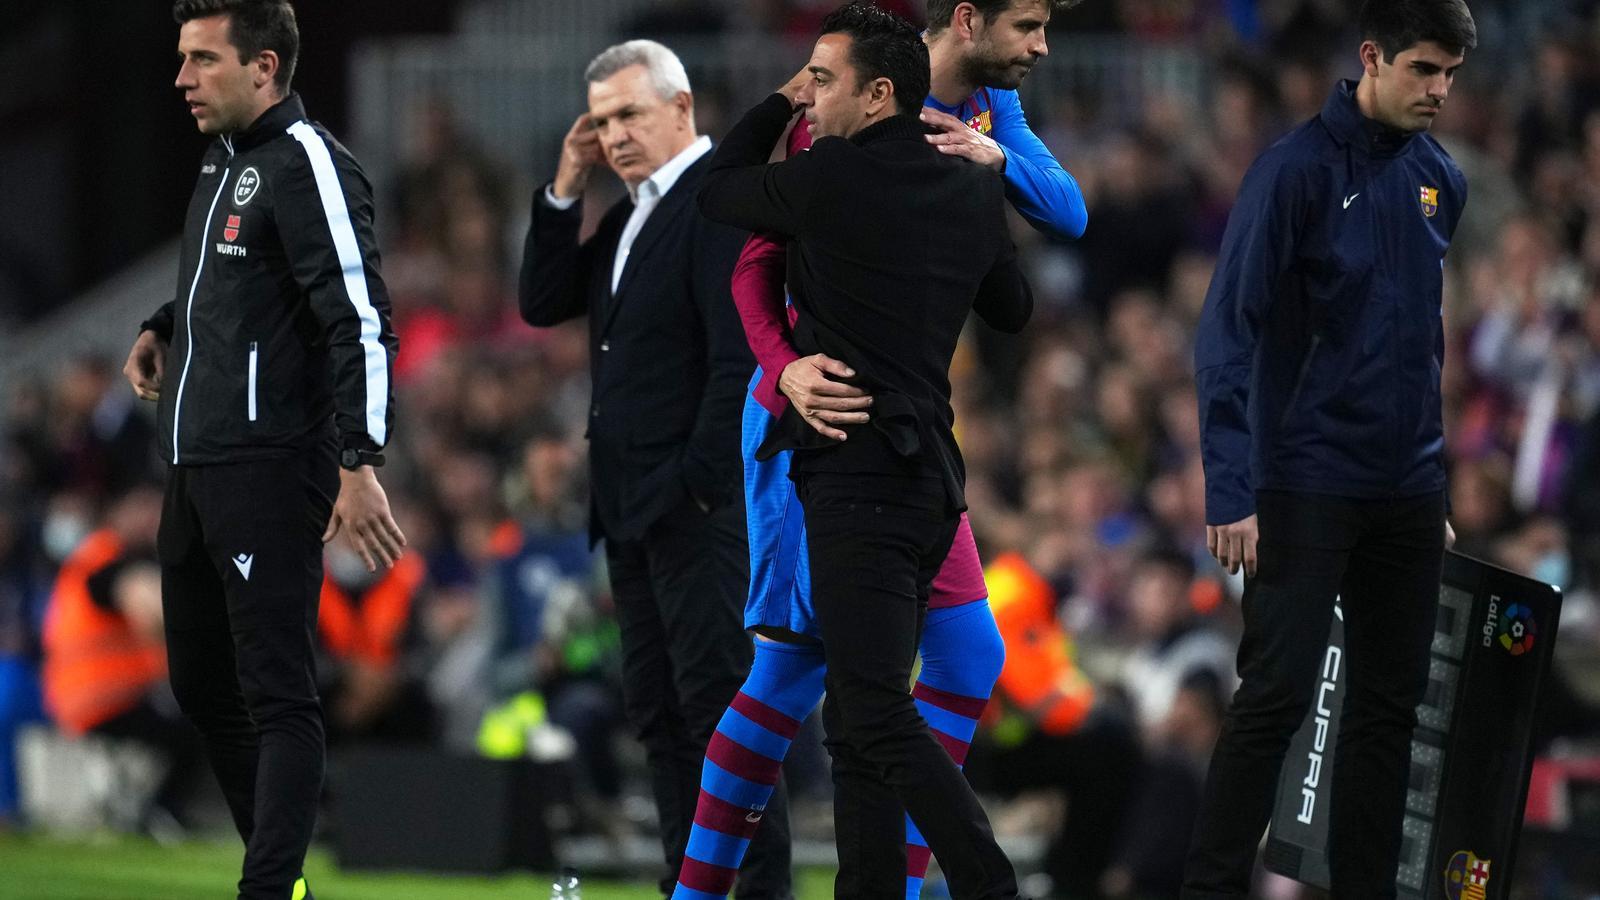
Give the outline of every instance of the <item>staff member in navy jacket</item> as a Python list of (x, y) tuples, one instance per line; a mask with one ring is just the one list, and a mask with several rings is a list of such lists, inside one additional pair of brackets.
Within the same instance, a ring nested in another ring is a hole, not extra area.
[(1464, 176), (1427, 131), (1477, 34), (1465, 0), (1368, 0), (1360, 15), (1362, 79), (1337, 85), (1321, 113), (1266, 150), (1247, 174), (1229, 225), (1197, 335), (1196, 362), (1211, 551), (1232, 572), (1245, 568), (1244, 633), (1238, 659), (1241, 682), (1216, 749), (1187, 865), (1185, 898), (1247, 897), (1255, 851), (1268, 820), (1285, 751), (1311, 700), (1338, 596), (1348, 639), (1348, 695), (1334, 764), (1330, 851), (1335, 897), (1394, 897), (1414, 709), (1423, 695), (1447, 532), (1441, 401), (1443, 259), (1467, 198)]

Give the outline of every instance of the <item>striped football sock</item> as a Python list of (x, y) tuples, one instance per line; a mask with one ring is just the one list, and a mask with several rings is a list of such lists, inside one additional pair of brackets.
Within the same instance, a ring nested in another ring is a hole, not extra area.
[(824, 662), (821, 648), (757, 640), (755, 658), (749, 677), (718, 724), (708, 746), (696, 811), (673, 900), (708, 900), (726, 897), (734, 884), (737, 871), (777, 783), (783, 760), (805, 717), (815, 708), (823, 693)]
[[(959, 767), (963, 765), (979, 720), (1004, 662), (1004, 645), (986, 599), (966, 604), (929, 611), (921, 641), (922, 666), (912, 694), (916, 704), (935, 737)], [(919, 897), (931, 857), (925, 840), (908, 815), (906, 822), (907, 846), (906, 898), (913, 900)]]

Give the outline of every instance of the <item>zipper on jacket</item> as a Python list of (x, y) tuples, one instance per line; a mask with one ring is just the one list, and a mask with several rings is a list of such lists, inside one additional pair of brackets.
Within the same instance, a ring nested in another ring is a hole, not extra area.
[(180, 462), (179, 428), (184, 390), (188, 372), (194, 355), (194, 335), (192, 327), (192, 314), (195, 297), (207, 254), (207, 245), (210, 239), (210, 229), (215, 209), (228, 181), (230, 167), (224, 169), (202, 229), (200, 252), (187, 300), (185, 314), (187, 345), (184, 363), (174, 404), (173, 425), (173, 465)]
[(249, 346), (248, 363), (247, 402), (247, 414), (249, 422), (255, 422), (257, 418), (257, 382), (258, 360), (258, 342), (252, 341)]

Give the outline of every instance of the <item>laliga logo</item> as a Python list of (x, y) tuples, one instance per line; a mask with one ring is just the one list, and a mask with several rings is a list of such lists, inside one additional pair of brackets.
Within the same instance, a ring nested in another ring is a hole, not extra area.
[(1528, 606), (1520, 604), (1512, 604), (1506, 609), (1504, 618), (1500, 625), (1498, 637), (1499, 643), (1513, 656), (1520, 656), (1532, 649), (1537, 631), (1536, 624), (1531, 611)]

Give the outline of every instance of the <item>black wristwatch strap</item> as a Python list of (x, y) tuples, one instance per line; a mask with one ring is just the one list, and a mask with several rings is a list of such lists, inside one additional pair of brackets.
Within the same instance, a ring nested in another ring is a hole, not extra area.
[(354, 471), (363, 466), (380, 467), (384, 465), (385, 459), (381, 453), (353, 448), (346, 448), (341, 451), (340, 458), (340, 464), (342, 468)]

